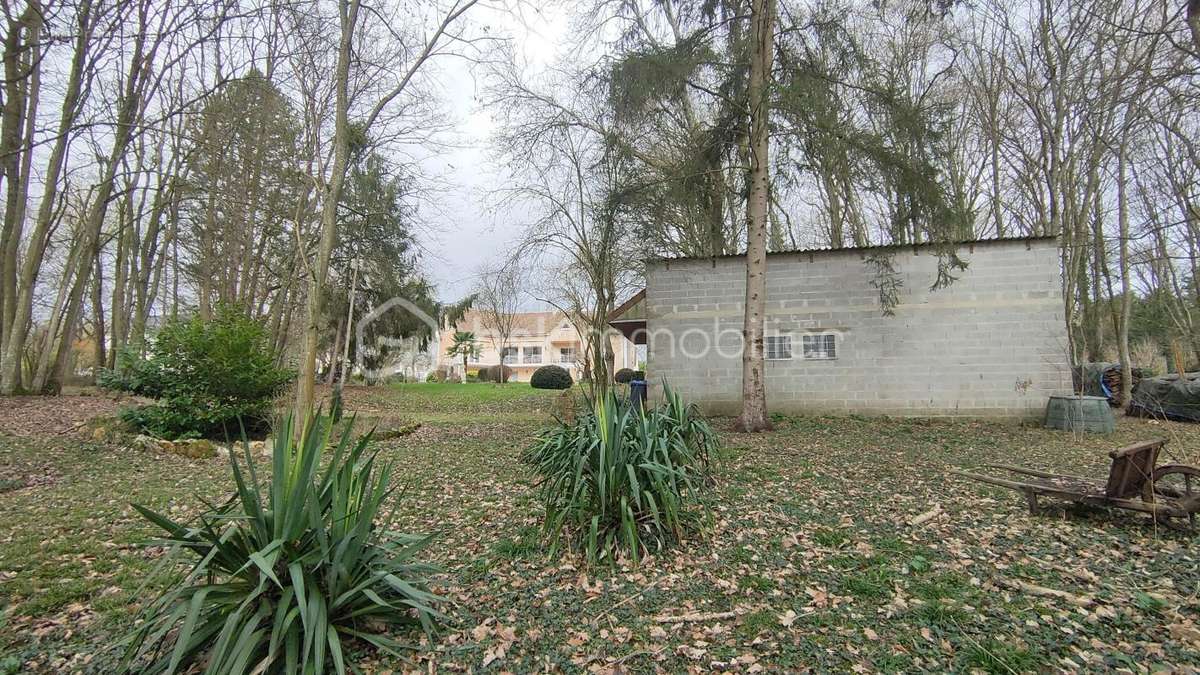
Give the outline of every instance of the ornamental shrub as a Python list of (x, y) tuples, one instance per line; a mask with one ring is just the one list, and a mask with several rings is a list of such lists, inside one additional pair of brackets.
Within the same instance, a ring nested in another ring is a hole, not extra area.
[(134, 633), (128, 639), (121, 672), (151, 673), (204, 672), (219, 673), (332, 673), (359, 672), (350, 659), (365, 647), (395, 654), (405, 647), (404, 630), (418, 626), (429, 633), (444, 616), (436, 608), (443, 600), (430, 592), (427, 580), (435, 569), (416, 557), (429, 538), (394, 531), (396, 509), (386, 504), (395, 494), (391, 484), (393, 465), (368, 448), (369, 436), (352, 441), (348, 427), (339, 440), (331, 438), (328, 419), (319, 415), (304, 425), (299, 442), (294, 442), (290, 419), (276, 431), (270, 468), (257, 466), (247, 443), (240, 458), (231, 447), (230, 460), (236, 493), (221, 505), (210, 505), (194, 520), (178, 521), (139, 505), (133, 507), (162, 532), (150, 545), (167, 547), (169, 557), (154, 580), (168, 586), (163, 594), (145, 605)]
[(236, 437), (243, 426), (247, 433), (258, 434), (268, 430), (273, 400), (292, 379), (294, 373), (276, 366), (277, 359), (264, 326), (232, 308), (221, 308), (210, 321), (197, 318), (167, 322), (153, 338), (145, 359), (130, 349), (119, 355), (116, 371), (102, 374), (101, 385), (157, 400), (154, 404), (123, 410), (120, 417), (145, 433), (165, 439)]
[(562, 390), (571, 388), (574, 383), (570, 373), (565, 369), (557, 365), (546, 365), (537, 369), (531, 377), (530, 382), (531, 387), (538, 389), (549, 389)]
[(563, 547), (583, 554), (590, 562), (609, 561), (625, 556), (636, 562), (647, 553), (665, 550), (697, 525), (698, 492), (710, 482), (710, 464), (717, 449), (717, 436), (694, 408), (667, 387), (662, 405), (643, 412), (618, 399), (611, 390), (596, 400), (592, 409), (572, 419), (564, 419), (542, 433), (522, 457), (536, 475), (545, 511), (544, 529), (550, 541), (551, 556)]
[(629, 368), (622, 368), (615, 373), (614, 378), (614, 382), (621, 384), (627, 384), (634, 379), (634, 371)]

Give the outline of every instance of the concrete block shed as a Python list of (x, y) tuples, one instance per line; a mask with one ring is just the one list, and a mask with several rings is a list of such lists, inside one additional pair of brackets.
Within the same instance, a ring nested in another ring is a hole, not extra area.
[[(906, 416), (1029, 417), (1042, 415), (1049, 395), (1070, 392), (1071, 381), (1057, 239), (1049, 237), (968, 242), (956, 245), (957, 255), (969, 264), (948, 287), (930, 290), (937, 276), (938, 246), (917, 245), (771, 253), (767, 263), (766, 343), (766, 381), (770, 411), (785, 413), (853, 413)], [(645, 295), (627, 309), (645, 318), (642, 335), (616, 315), (614, 325), (647, 348), (647, 379), (654, 384), (664, 380), (711, 414), (737, 414), (741, 405), (741, 353), (745, 271), (744, 255), (722, 257), (654, 260), (647, 265)], [(883, 314), (874, 257), (886, 256), (892, 264), (900, 298), (892, 316)]]

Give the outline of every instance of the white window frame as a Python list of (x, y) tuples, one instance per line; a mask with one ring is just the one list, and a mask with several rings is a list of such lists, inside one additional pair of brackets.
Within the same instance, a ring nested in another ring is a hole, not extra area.
[(500, 355), (502, 364), (507, 365), (513, 365), (519, 363), (520, 357), (519, 347), (510, 346), (508, 347), (502, 347)]
[(559, 363), (564, 363), (573, 364), (577, 361), (578, 350), (573, 347), (559, 347)]
[[(543, 352), (541, 346), (527, 346), (522, 348), (522, 363), (527, 364), (538, 364), (543, 362)], [(536, 358), (531, 358), (531, 352), (536, 350)]]
[[(764, 360), (775, 361), (791, 360), (793, 358), (792, 351), (791, 335), (774, 335), (764, 337)], [(779, 349), (782, 344), (783, 350)]]
[(836, 360), (838, 356), (838, 341), (835, 333), (810, 333), (802, 336), (802, 355), (804, 360)]

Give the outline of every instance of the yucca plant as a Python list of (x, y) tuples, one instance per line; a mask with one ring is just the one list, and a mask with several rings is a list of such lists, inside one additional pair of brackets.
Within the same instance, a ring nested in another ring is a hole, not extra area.
[(620, 401), (611, 391), (596, 398), (591, 411), (570, 422), (560, 423), (542, 433), (522, 457), (539, 477), (539, 490), (546, 509), (545, 529), (550, 538), (551, 555), (564, 546), (583, 553), (593, 563), (627, 556), (636, 563), (648, 552), (659, 552), (680, 539), (696, 522), (695, 504), (698, 490), (708, 481), (711, 458), (717, 446), (715, 434), (693, 406), (688, 406), (667, 387), (663, 406), (644, 411)]
[(665, 383), (662, 403), (653, 411), (666, 434), (678, 440), (691, 449), (704, 474), (705, 479), (709, 477), (710, 463), (715, 456), (718, 448), (718, 438), (695, 404), (687, 404), (683, 398)]
[[(146, 607), (139, 629), (129, 638), (124, 661), (125, 671), (170, 673), (197, 666), (207, 673), (345, 673), (347, 644), (354, 642), (397, 654), (406, 647), (389, 635), (417, 624), (429, 633), (441, 616), (435, 607), (441, 600), (429, 591), (425, 581), (433, 568), (414, 559), (429, 538), (394, 533), (390, 528), (394, 513), (381, 510), (391, 495), (392, 466), (379, 463), (377, 451), (368, 450), (370, 435), (352, 441), (349, 424), (332, 449), (328, 419), (319, 414), (307, 423), (295, 443), (291, 419), (276, 428), (270, 477), (262, 479), (246, 443), (242, 463), (230, 452), (236, 493), (222, 506), (211, 506), (192, 523), (179, 523), (139, 505), (134, 508), (166, 533), (153, 544), (171, 547), (161, 573), (174, 575), (172, 587)], [(178, 579), (180, 558), (186, 558), (190, 569)]]

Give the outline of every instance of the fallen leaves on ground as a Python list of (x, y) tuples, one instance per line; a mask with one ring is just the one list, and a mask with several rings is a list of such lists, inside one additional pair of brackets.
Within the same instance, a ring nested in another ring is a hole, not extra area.
[[(386, 456), (397, 461), (402, 530), (436, 534), (428, 556), (441, 567), (436, 590), (451, 600), (451, 623), (431, 641), (416, 633), (396, 637), (419, 646), (405, 661), (363, 650), (358, 663), (374, 671), (446, 671), (699, 672), (980, 670), (985, 672), (1186, 670), (1200, 665), (1200, 563), (1194, 537), (1164, 530), (1138, 514), (1048, 503), (1045, 515), (1029, 516), (1022, 495), (950, 477), (948, 469), (1001, 462), (1104, 478), (1108, 451), (1122, 444), (1165, 434), (1171, 439), (1165, 461), (1200, 464), (1200, 428), (1124, 419), (1112, 436), (1080, 436), (1011, 423), (810, 417), (778, 418), (774, 433), (741, 436), (720, 421), (725, 447), (715, 487), (707, 499), (708, 533), (635, 566), (590, 568), (575, 558), (546, 556), (534, 483), (516, 460), (521, 448), (548, 418), (548, 402), (521, 384), (497, 392), (435, 386), (348, 388), (347, 401), (373, 426), (415, 429), (382, 441)], [(0, 648), (35, 671), (104, 670), (114, 657), (110, 644), (129, 627), (155, 554), (135, 545), (151, 532), (127, 505), (132, 500), (184, 517), (202, 498), (218, 499), (230, 489), (227, 467), (219, 460), (195, 461), (38, 436), (0, 439), (0, 475), (53, 474), (55, 480), (0, 494), (0, 507), (7, 516), (0, 537)], [(913, 526), (908, 523), (938, 505), (937, 513)]]

